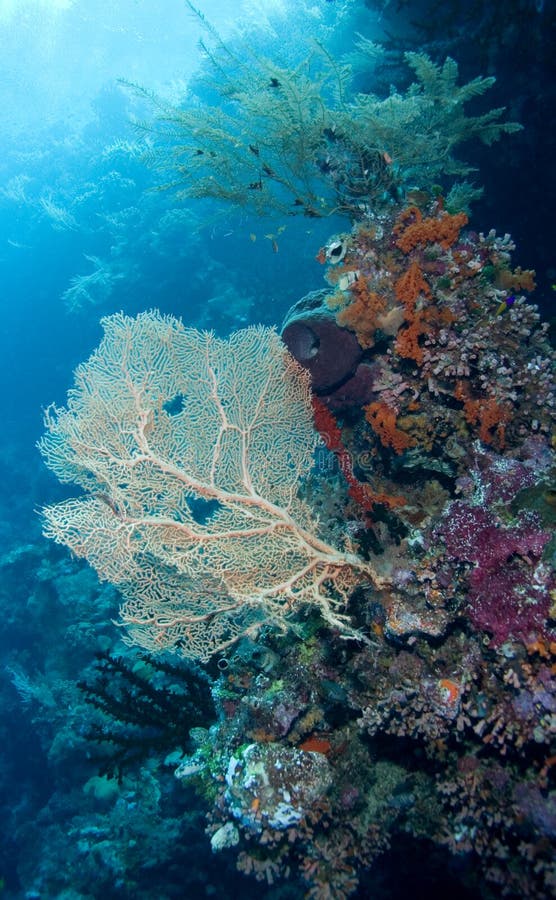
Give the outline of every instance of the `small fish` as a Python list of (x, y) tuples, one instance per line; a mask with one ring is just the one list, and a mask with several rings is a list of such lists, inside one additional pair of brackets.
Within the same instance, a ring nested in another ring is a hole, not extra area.
[(414, 189), (407, 192), (407, 200), (410, 204), (423, 207), (429, 202), (431, 198), (429, 193), (425, 191), (417, 189)]
[(274, 253), (277, 253), (279, 249), (278, 244), (276, 240), (276, 236), (274, 234), (270, 233), (271, 234), (265, 234), (265, 238), (271, 241), (272, 248)]
[(256, 242), (257, 238), (256, 234), (252, 232), (251, 232), (249, 236), (250, 239), (252, 243)]
[(275, 77), (271, 77), (269, 86), (273, 88), (280, 88), (281, 84), (279, 80)]
[(502, 301), (496, 311), (496, 315), (500, 315), (508, 309), (514, 304), (516, 298), (514, 295), (510, 295)]
[(544, 492), (543, 497), (544, 501), (549, 505), (556, 508), (556, 488), (550, 487)]
[(8, 244), (16, 249), (31, 249), (29, 245), (25, 244), (12, 240), (8, 238), (7, 241)]

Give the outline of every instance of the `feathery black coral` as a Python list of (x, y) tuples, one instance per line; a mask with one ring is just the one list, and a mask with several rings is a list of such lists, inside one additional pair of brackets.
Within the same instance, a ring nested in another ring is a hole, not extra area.
[[(495, 79), (479, 77), (458, 86), (458, 65), (450, 57), (440, 66), (423, 53), (409, 52), (404, 57), (417, 79), (403, 95), (394, 90), (385, 98), (352, 90), (354, 65), (337, 61), (322, 43), (314, 40), (312, 50), (301, 62), (279, 63), (259, 55), (237, 40), (229, 47), (197, 9), (187, 3), (207, 33), (205, 72), (193, 86), (197, 94), (178, 107), (151, 97), (155, 112), (154, 122), (140, 126), (148, 130), (154, 143), (151, 158), (165, 180), (160, 189), (176, 189), (179, 198), (207, 198), (236, 206), (259, 215), (304, 215), (314, 218), (338, 212), (356, 220), (399, 197), (406, 187), (427, 189), (447, 178), (446, 190), (455, 178), (468, 175), (473, 169), (454, 155), (454, 148), (473, 137), (488, 145), (522, 126), (501, 120), (504, 109), (494, 109), (476, 117), (467, 115), (464, 106), (490, 88)], [(359, 40), (359, 54), (376, 55), (376, 45)]]

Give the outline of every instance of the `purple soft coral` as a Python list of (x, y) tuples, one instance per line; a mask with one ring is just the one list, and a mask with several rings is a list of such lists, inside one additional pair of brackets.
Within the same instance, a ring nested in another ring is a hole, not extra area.
[(550, 538), (549, 532), (542, 530), (539, 518), (534, 513), (523, 513), (511, 527), (502, 527), (493, 513), (483, 508), (456, 500), (451, 505), (437, 534), (443, 541), (450, 556), (476, 565), (469, 575), (468, 609), (469, 618), (476, 628), (492, 633), (493, 645), (499, 645), (511, 636), (527, 642), (546, 632), (546, 620), (549, 614), (551, 573), (541, 560), (544, 549)]

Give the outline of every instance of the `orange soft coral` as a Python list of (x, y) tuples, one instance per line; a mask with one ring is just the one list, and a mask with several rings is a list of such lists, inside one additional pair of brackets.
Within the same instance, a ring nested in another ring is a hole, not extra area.
[(334, 416), (325, 403), (313, 395), (312, 404), (315, 426), (319, 432), (327, 448), (335, 454), (341, 471), (349, 485), (348, 494), (364, 509), (369, 509), (372, 502), (367, 485), (361, 483), (355, 478), (350, 454), (346, 449), (343, 441), (342, 432)]
[(501, 450), (505, 445), (505, 433), (506, 427), (511, 417), (511, 411), (509, 405), (498, 402), (494, 397), (475, 399), (469, 397), (466, 387), (461, 381), (457, 383), (455, 393), (455, 397), (463, 402), (463, 410), (466, 421), (473, 426), (478, 426), (480, 440), (487, 444), (491, 444), (496, 439)]
[(425, 279), (417, 262), (413, 261), (407, 270), (398, 279), (395, 284), (395, 293), (397, 300), (403, 303), (406, 326), (398, 332), (395, 343), (396, 353), (405, 358), (412, 359), (420, 365), (423, 361), (423, 351), (419, 344), (419, 337), (427, 331), (426, 317), (422, 310), (416, 310), (418, 297), (430, 298), (432, 293), (428, 283)]
[(442, 248), (447, 249), (454, 244), (458, 237), (461, 229), (468, 221), (467, 215), (461, 212), (453, 216), (441, 210), (437, 216), (423, 218), (421, 211), (416, 207), (409, 207), (400, 214), (393, 231), (397, 236), (396, 244), (405, 254), (417, 247), (435, 243), (439, 243)]
[(505, 430), (510, 418), (510, 413), (508, 408), (491, 397), (486, 400), (467, 400), (464, 406), (465, 419), (471, 424), (479, 426), (479, 439), (485, 443), (490, 444), (496, 437), (500, 450), (505, 447)]
[(375, 401), (364, 408), (365, 416), (367, 421), (378, 436), (385, 447), (391, 447), (398, 454), (415, 445), (413, 438), (408, 434), (397, 427), (395, 410), (388, 406), (387, 404), (380, 401)]
[(421, 366), (424, 357), (422, 348), (419, 343), (419, 338), (432, 329), (452, 323), (454, 317), (449, 309), (441, 309), (436, 305), (425, 302), (432, 299), (432, 291), (416, 260), (413, 260), (407, 270), (397, 279), (394, 288), (396, 298), (403, 304), (405, 327), (397, 332), (395, 347), (396, 351), (401, 357), (412, 359)]
[(374, 336), (382, 315), (386, 312), (386, 304), (383, 298), (374, 292), (369, 291), (367, 283), (363, 276), (359, 276), (349, 289), (354, 298), (349, 305), (339, 312), (336, 317), (338, 325), (349, 328), (356, 333), (360, 346), (365, 349), (372, 347), (375, 341)]
[(395, 293), (397, 300), (403, 303), (407, 310), (414, 311), (416, 301), (420, 294), (427, 298), (431, 298), (431, 290), (428, 283), (424, 278), (417, 262), (413, 261), (405, 273), (402, 274), (395, 283)]
[(422, 313), (416, 313), (408, 325), (400, 330), (397, 335), (395, 342), (395, 349), (399, 356), (413, 360), (420, 366), (423, 362), (424, 357), (423, 350), (419, 343), (419, 337), (427, 331), (427, 326)]

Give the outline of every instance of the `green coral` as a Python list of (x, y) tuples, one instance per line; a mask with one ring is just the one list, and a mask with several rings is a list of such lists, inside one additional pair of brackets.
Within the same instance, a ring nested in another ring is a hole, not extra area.
[[(167, 179), (161, 187), (176, 189), (180, 198), (210, 198), (261, 215), (275, 214), (320, 217), (339, 212), (355, 220), (364, 216), (372, 205), (388, 204), (409, 186), (429, 190), (435, 183), (467, 176), (473, 169), (453, 154), (457, 146), (470, 139), (478, 139), (487, 145), (522, 128), (518, 123), (500, 121), (505, 109), (497, 108), (477, 116), (466, 115), (467, 103), (487, 92), (495, 79), (479, 77), (459, 86), (457, 62), (449, 58), (439, 66), (424, 53), (408, 52), (404, 57), (417, 79), (403, 94), (393, 90), (387, 98), (353, 91), (354, 63), (339, 63), (320, 42), (314, 40), (311, 52), (298, 64), (281, 65), (242, 46), (229, 48), (195, 9), (210, 36), (211, 46), (204, 45), (210, 77), (199, 82), (196, 96), (179, 108), (133, 85), (157, 109), (154, 121), (140, 125), (152, 138), (150, 161)], [(358, 55), (376, 57), (376, 45), (360, 38)], [(476, 196), (476, 189), (465, 183), (458, 189), (469, 202)]]

